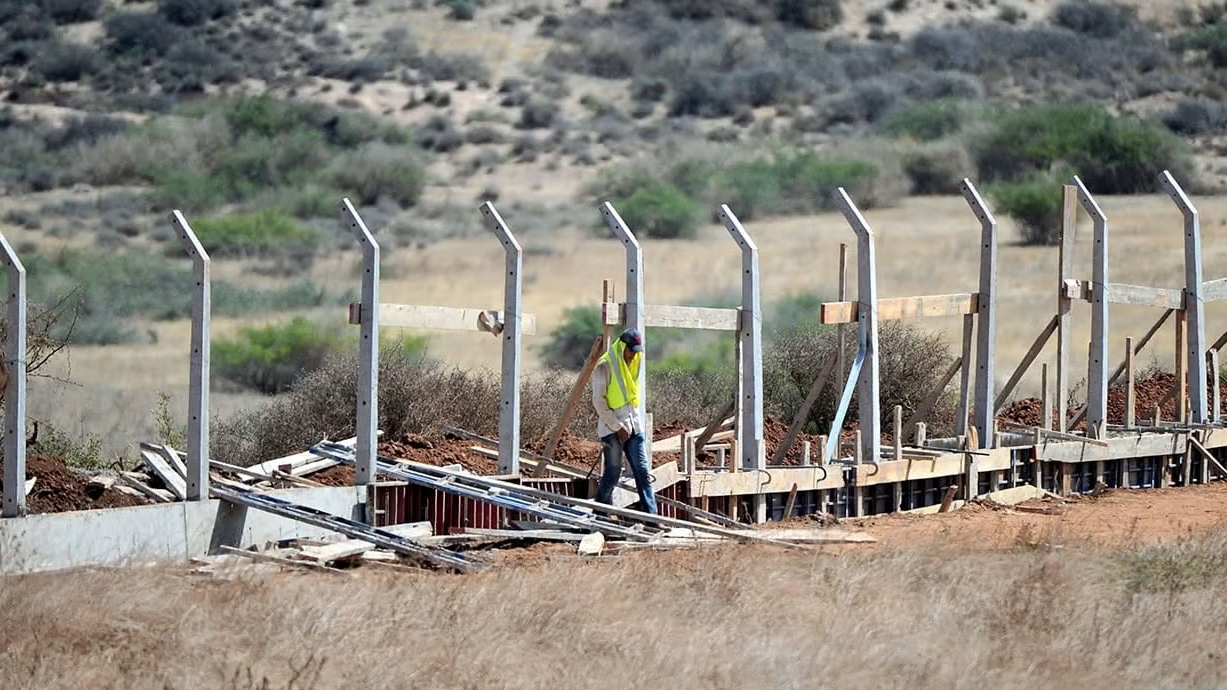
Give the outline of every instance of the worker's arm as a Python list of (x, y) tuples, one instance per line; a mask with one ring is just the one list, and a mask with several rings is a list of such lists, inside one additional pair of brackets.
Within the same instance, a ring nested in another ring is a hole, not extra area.
[(613, 431), (624, 428), (614, 412), (609, 406), (605, 395), (609, 384), (609, 368), (606, 362), (602, 361), (594, 369), (590, 379), (591, 397), (594, 410), (605, 427)]

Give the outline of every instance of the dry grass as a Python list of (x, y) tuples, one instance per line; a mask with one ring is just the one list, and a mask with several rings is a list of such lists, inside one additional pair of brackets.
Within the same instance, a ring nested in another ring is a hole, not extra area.
[(1135, 688), (1213, 688), (1227, 681), (1217, 642), (1227, 630), (1217, 600), (1227, 582), (1223, 569), (1205, 566), (1227, 543), (1220, 533), (1180, 545), (1120, 553), (1089, 546), (988, 552), (932, 547), (812, 555), (745, 547), (633, 554), (592, 563), (562, 556), (539, 565), (503, 568), (485, 576), (403, 575), (362, 571), (353, 580), (298, 574), (223, 581), (196, 579), (177, 570), (98, 571), (8, 578), (0, 590), (0, 672), (7, 688), (313, 688), (764, 687)]

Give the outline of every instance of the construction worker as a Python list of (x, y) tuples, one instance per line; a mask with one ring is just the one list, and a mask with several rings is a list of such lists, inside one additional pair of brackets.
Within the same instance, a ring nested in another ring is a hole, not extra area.
[(630, 328), (622, 332), (600, 359), (591, 377), (592, 402), (598, 418), (597, 431), (603, 445), (603, 470), (597, 492), (597, 501), (611, 505), (613, 491), (621, 476), (622, 460), (624, 452), (632, 473), (643, 510), (656, 515), (657, 510), (646, 452), (644, 421), (639, 414), (639, 375), (642, 364), (643, 338), (638, 329)]

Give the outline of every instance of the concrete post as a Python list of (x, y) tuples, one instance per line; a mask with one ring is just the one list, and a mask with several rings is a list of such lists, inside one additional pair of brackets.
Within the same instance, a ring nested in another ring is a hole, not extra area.
[(1160, 177), (1161, 184), (1181, 211), (1184, 217), (1185, 261), (1185, 311), (1187, 319), (1185, 344), (1187, 361), (1187, 387), (1190, 395), (1191, 419), (1192, 424), (1203, 424), (1210, 421), (1206, 392), (1207, 381), (1205, 327), (1205, 304), (1202, 295), (1202, 261), (1199, 213), (1170, 172), (1165, 170)]
[(190, 501), (208, 500), (209, 496), (209, 397), (211, 330), (211, 260), (182, 213), (176, 209), (172, 214), (173, 225), (193, 263), (193, 273), (195, 288), (193, 292), (190, 365), (186, 477), (187, 489), (186, 499)]
[(960, 185), (962, 193), (981, 225), (981, 259), (978, 291), (976, 373), (974, 401), (974, 424), (977, 429), (981, 448), (990, 447), (994, 417), (995, 383), (994, 379), (996, 302), (997, 252), (997, 222), (971, 181), (965, 178)]
[(1092, 314), (1090, 354), (1088, 365), (1088, 393), (1086, 423), (1087, 437), (1099, 438), (1105, 435), (1107, 392), (1107, 343), (1109, 304), (1106, 298), (1106, 286), (1108, 282), (1108, 229), (1106, 216), (1080, 179), (1076, 176), (1072, 179), (1077, 188), (1080, 203), (1092, 218), (1094, 231), (1092, 289)]
[(515, 475), (519, 473), (518, 460), (520, 445), (520, 363), (522, 326), (521, 313), (522, 278), (522, 248), (491, 202), (486, 201), (481, 207), (481, 212), (491, 224), (492, 229), (505, 248), (505, 275), (502, 344), (501, 395), (499, 436), (499, 473)]
[(758, 249), (728, 205), (720, 205), (719, 217), (741, 249), (742, 255), (742, 301), (738, 335), (741, 345), (741, 355), (739, 365), (739, 377), (743, 380), (742, 397), (739, 402), (741, 438), (737, 440), (741, 457), (740, 465), (744, 469), (765, 469), (765, 447), (763, 443), (763, 424), (762, 319)]
[(10, 377), (4, 390), (5, 426), (3, 469), (3, 517), (23, 516), (26, 512), (25, 497), (26, 440), (25, 436), (27, 317), (26, 273), (23, 264), (5, 237), (0, 233), (0, 248), (3, 252), (2, 259), (7, 268), (7, 327), (4, 358)]
[(638, 413), (641, 420), (646, 420), (646, 404), (647, 398), (646, 373), (651, 343), (646, 341), (643, 313), (645, 303), (644, 299), (643, 254), (641, 246), (634, 234), (609, 202), (604, 202), (601, 210), (607, 224), (624, 245), (626, 256), (626, 293), (624, 323), (625, 327), (638, 329), (645, 338), (646, 348), (640, 359), (639, 382), (640, 400)]
[[(377, 446), (379, 337), (379, 268), (380, 247), (347, 197), (342, 202), (340, 222), (342, 227), (358, 241), (363, 251), (363, 269), (359, 320), (360, 330), (359, 352), (360, 358), (357, 387), (355, 469), (355, 485), (361, 488), (357, 493), (359, 503), (367, 503), (365, 486), (376, 482), (375, 462)], [(367, 522), (374, 525), (374, 514), (368, 511)]]
[(857, 267), (858, 277), (858, 325), (864, 357), (860, 370), (858, 396), (861, 437), (861, 453), (867, 462), (877, 463), (880, 458), (880, 404), (879, 363), (877, 358), (878, 334), (875, 243), (874, 233), (855, 204), (842, 187), (838, 191), (838, 204), (842, 213), (857, 235), (858, 241)]

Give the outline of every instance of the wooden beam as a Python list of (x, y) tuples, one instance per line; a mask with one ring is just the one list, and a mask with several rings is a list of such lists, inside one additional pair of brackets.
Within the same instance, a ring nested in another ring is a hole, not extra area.
[[(683, 328), (726, 331), (738, 331), (740, 322), (740, 309), (697, 307), (670, 305), (645, 305), (643, 318), (646, 328)], [(602, 311), (606, 325), (618, 325), (624, 323), (625, 303), (612, 303), (602, 305)]]
[(799, 491), (810, 491), (843, 488), (845, 483), (839, 464), (830, 466), (774, 468), (764, 471), (734, 472), (715, 472), (703, 470), (696, 470), (689, 481), (690, 498), (721, 496), (751, 495), (769, 493), (786, 493), (792, 484), (796, 484)]
[(1222, 474), (1227, 475), (1227, 470), (1209, 451), (1204, 445), (1194, 438), (1190, 437), (1189, 440), (1190, 445), (1202, 455), (1204, 459), (1213, 464)]
[[(977, 293), (956, 293), (950, 294), (878, 299), (877, 304), (878, 316), (879, 320), (895, 320), (975, 314), (979, 308)], [(858, 302), (845, 301), (825, 303), (821, 304), (820, 321), (824, 324), (855, 323), (859, 316)]]
[(1204, 302), (1209, 302), (1220, 301), (1227, 298), (1227, 277), (1214, 280), (1202, 282), (1202, 298)]
[(1125, 356), (1126, 396), (1125, 404), (1126, 408), (1125, 428), (1132, 428), (1135, 424), (1136, 391), (1135, 386), (1135, 355), (1132, 337), (1126, 337)]
[(352, 574), (347, 571), (333, 568), (314, 561), (296, 560), (282, 557), (267, 553), (242, 549), (226, 545), (221, 545), (217, 548), (223, 552), (244, 557), (252, 560), (273, 563), (284, 566), (296, 567), (321, 571), (336, 575), (348, 577)]
[[(553, 458), (562, 435), (574, 412), (584, 391), (587, 389), (590, 378), (604, 352), (602, 336), (596, 336), (594, 340), (592, 347), (583, 367), (580, 372), (570, 394), (561, 416), (544, 447), (542, 455), (547, 458)], [(540, 463), (533, 476), (542, 476), (546, 468), (546, 464)]]
[(696, 450), (703, 450), (712, 437), (720, 428), (724, 426), (727, 419), (736, 410), (736, 401), (734, 398), (713, 418), (695, 440), (694, 446)]
[[(380, 327), (440, 330), (455, 330), (489, 332), (498, 335), (504, 322), (503, 312), (499, 310), (485, 310), (470, 308), (458, 308), (442, 306), (408, 305), (381, 303), (379, 307), (378, 320)], [(522, 334), (531, 335), (536, 334), (536, 317), (532, 314), (520, 314)], [(350, 304), (350, 324), (355, 325), (359, 324), (359, 304)]]
[(1001, 425), (1008, 428), (1032, 432), (1037, 434), (1042, 438), (1046, 438), (1065, 441), (1087, 443), (1105, 448), (1109, 447), (1109, 443), (1102, 439), (1086, 437), (1064, 432), (1059, 432), (1045, 429), (1041, 427), (1022, 424), (1006, 421), (1000, 421)]
[[(1058, 315), (1053, 317), (1033, 343), (1021, 362), (998, 394), (994, 402), (994, 416), (1001, 408), (1021, 379), (1042, 350), (1053, 333), (1057, 330), (1062, 316)], [(1059, 398), (1058, 405), (1061, 412), (1065, 411), (1065, 401)], [(1057, 374), (1060, 379), (1060, 367)], [(1059, 396), (1062, 391), (1058, 391)]]
[[(1184, 293), (1182, 289), (1165, 288), (1118, 283), (1108, 283), (1105, 287), (1105, 298), (1109, 303), (1183, 310), (1185, 302)], [(1092, 281), (1067, 279), (1062, 282), (1062, 294), (1068, 299), (1090, 302), (1092, 298)]]

